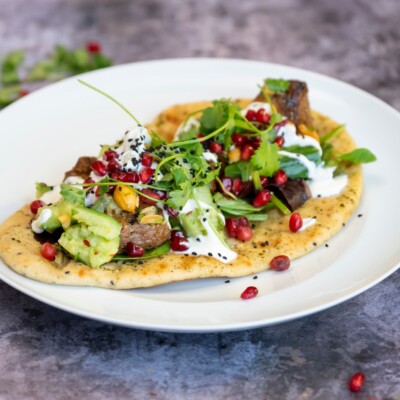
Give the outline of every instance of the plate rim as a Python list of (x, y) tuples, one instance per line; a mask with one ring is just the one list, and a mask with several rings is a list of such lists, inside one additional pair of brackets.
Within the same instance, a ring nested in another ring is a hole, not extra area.
[[(191, 333), (223, 332), (257, 328), (286, 322), (320, 312), (346, 301), (360, 294), (374, 286), (395, 272), (400, 266), (400, 260), (367, 284), (352, 292), (322, 304), (297, 312), (266, 320), (257, 320), (250, 322), (225, 323), (214, 325), (193, 325), (189, 326), (179, 325), (161, 325), (122, 320), (89, 313), (79, 309), (54, 301), (27, 289), (16, 281), (6, 276), (0, 271), (0, 279), (12, 287), (33, 298), (54, 307), (80, 316), (99, 321), (132, 328), (168, 332)], [(235, 58), (208, 58), (204, 57), (198, 58), (189, 57), (185, 58), (173, 58), (135, 62), (116, 65), (108, 68), (77, 75), (49, 85), (35, 91), (33, 95), (64, 84), (79, 77), (88, 77), (103, 73), (108, 70), (133, 67), (138, 65), (189, 62), (204, 62), (208, 63), (219, 62), (225, 63), (236, 62), (283, 68), (294, 71), (301, 71), (321, 79), (330, 81), (336, 85), (343, 86), (350, 90), (357, 91), (368, 99), (391, 113), (400, 120), (400, 112), (393, 107), (377, 97), (356, 86), (333, 77), (306, 69), (277, 63), (273, 63), (256, 60), (246, 60)], [(0, 112), (0, 117), (9, 110), (13, 110), (20, 102), (30, 101), (29, 96), (19, 100)], [(15, 271), (10, 270), (14, 275), (21, 277)], [(0, 262), (8, 268), (1, 260)]]

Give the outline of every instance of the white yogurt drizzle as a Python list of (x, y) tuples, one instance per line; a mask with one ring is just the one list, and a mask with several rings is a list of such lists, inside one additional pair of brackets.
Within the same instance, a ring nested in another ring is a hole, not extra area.
[[(348, 182), (348, 175), (332, 176), (336, 167), (327, 167), (322, 163), (318, 165), (311, 161), (304, 155), (285, 151), (285, 147), (296, 146), (302, 147), (311, 146), (317, 149), (320, 155), (322, 155), (322, 150), (318, 141), (310, 136), (296, 134), (296, 126), (290, 122), (286, 122), (285, 125), (279, 127), (277, 131), (277, 136), (282, 136), (284, 139), (283, 149), (279, 151), (279, 154), (296, 159), (305, 166), (308, 172), (308, 177), (307, 182), (310, 188), (313, 197), (329, 197), (338, 195), (346, 186)], [(256, 111), (263, 108), (270, 113), (270, 107), (268, 103), (254, 102), (241, 112), (244, 116), (249, 109)]]
[(38, 218), (32, 222), (31, 226), (33, 231), (38, 234), (43, 233), (44, 229), (40, 227), (42, 226), (41, 225), (48, 221), (51, 218), (52, 214), (51, 210), (49, 209), (42, 209)]
[[(208, 235), (199, 235), (194, 238), (188, 238), (189, 244), (189, 248), (182, 252), (175, 252), (179, 254), (186, 254), (198, 256), (202, 255), (215, 258), (224, 263), (232, 262), (237, 257), (237, 253), (230, 249), (224, 244), (223, 244), (210, 225), (208, 218), (208, 213), (204, 211), (205, 222), (202, 217), (201, 222)], [(190, 199), (185, 205), (181, 211), (181, 214), (186, 214), (198, 208), (198, 203), (194, 200)], [(209, 205), (203, 202), (199, 201), (199, 205), (203, 211), (211, 208)], [(220, 213), (218, 213), (219, 218), (225, 223), (225, 217)]]

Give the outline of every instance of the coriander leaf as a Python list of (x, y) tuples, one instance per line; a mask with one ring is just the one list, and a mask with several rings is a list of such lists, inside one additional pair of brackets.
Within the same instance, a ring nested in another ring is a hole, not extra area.
[(258, 171), (261, 176), (266, 176), (270, 177), (279, 169), (278, 152), (278, 148), (277, 144), (273, 143), (272, 144), (267, 140), (264, 137), (258, 149), (254, 153), (250, 160), (250, 163), (254, 170)]
[(248, 181), (251, 174), (251, 164), (248, 162), (243, 161), (239, 161), (239, 162), (234, 163), (227, 166), (224, 171), (224, 175), (228, 177), (235, 178), (241, 178), (244, 182)]
[(151, 133), (152, 142), (151, 143), (152, 147), (157, 147), (165, 144), (166, 143), (165, 139), (161, 137), (158, 133), (152, 130)]
[(51, 186), (49, 186), (44, 183), (38, 182), (35, 184), (36, 188), (36, 198), (40, 198), (44, 194), (47, 192), (51, 191), (54, 188)]
[(112, 64), (112, 62), (110, 58), (100, 53), (94, 53), (92, 57), (92, 65), (93, 69), (99, 69), (111, 66)]
[(42, 80), (50, 78), (51, 75), (56, 71), (57, 65), (54, 60), (41, 60), (36, 63), (28, 74), (26, 78), (29, 81)]
[(0, 89), (0, 107), (4, 107), (10, 104), (17, 99), (19, 92), (22, 88), (18, 85), (14, 85), (12, 86), (8, 86)]
[[(238, 106), (234, 104), (228, 100), (222, 99), (213, 102), (213, 106), (209, 107), (204, 110), (200, 119), (200, 131), (205, 133), (209, 133), (213, 132), (220, 127), (226, 123), (235, 110), (238, 110)], [(233, 125), (231, 123), (227, 130), (233, 129), (234, 125), (234, 121), (232, 121)]]
[(18, 71), (13, 69), (9, 70), (4, 70), (2, 71), (1, 80), (2, 84), (6, 85), (15, 84), (19, 82), (20, 81)]
[(264, 81), (266, 85), (271, 91), (278, 92), (283, 92), (287, 90), (290, 86), (290, 82), (288, 80), (282, 79), (273, 79), (269, 78)]
[[(102, 196), (108, 192), (110, 188), (108, 185), (103, 185), (105, 186), (99, 186), (99, 195)], [(108, 183), (110, 182), (110, 178), (109, 177), (105, 177), (105, 178), (99, 181), (98, 183)]]
[(360, 148), (348, 153), (340, 155), (339, 158), (342, 160), (348, 161), (352, 163), (367, 163), (372, 162), (377, 160), (376, 156), (369, 150), (365, 148)]
[(66, 201), (76, 205), (84, 205), (85, 195), (86, 197), (86, 192), (82, 189), (72, 186), (68, 184), (61, 184), (61, 189), (60, 193)]
[(344, 125), (340, 125), (328, 133), (324, 135), (320, 138), (321, 145), (326, 142), (331, 140), (335, 137), (337, 136), (345, 130), (345, 125), (343, 124)]
[(2, 69), (14, 69), (20, 66), (22, 63), (24, 59), (24, 55), (23, 51), (17, 50), (18, 51), (13, 51), (8, 53), (5, 57), (2, 62)]

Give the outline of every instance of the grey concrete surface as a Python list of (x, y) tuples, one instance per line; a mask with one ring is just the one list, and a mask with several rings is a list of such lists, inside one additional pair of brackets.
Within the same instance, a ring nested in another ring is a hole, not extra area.
[[(0, 282), (0, 399), (7, 399), (262, 399), (266, 400), (285, 399), (361, 399), (398, 400), (400, 396), (400, 270), (381, 283), (350, 301), (315, 315), (285, 324), (244, 332), (199, 335), (157, 333), (126, 329), (84, 319), (58, 310), (31, 299)], [(78, 47), (90, 39), (100, 41), (115, 63), (164, 58), (196, 56), (231, 57), (262, 60), (287, 64), (327, 74), (361, 87), (400, 109), (400, 2), (396, 0), (335, 0), (228, 1), (128, 0), (0, 0), (0, 54), (16, 48), (25, 48), (30, 63), (41, 57), (57, 43)], [(347, 388), (348, 378), (359, 369), (366, 375), (366, 385), (360, 394), (351, 394)]]

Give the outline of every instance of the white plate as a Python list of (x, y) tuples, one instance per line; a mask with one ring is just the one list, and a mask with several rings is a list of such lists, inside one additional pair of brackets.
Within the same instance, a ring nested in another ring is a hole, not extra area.
[[(168, 331), (205, 332), (252, 328), (286, 321), (319, 311), (344, 301), (378, 283), (397, 268), (400, 260), (400, 225), (398, 173), (398, 152), (400, 148), (400, 114), (378, 99), (352, 86), (325, 76), (286, 66), (249, 61), (209, 59), (181, 59), (138, 63), (119, 66), (84, 75), (84, 79), (113, 95), (129, 108), (142, 121), (148, 121), (162, 109), (175, 103), (226, 97), (251, 97), (257, 94), (257, 85), (265, 77), (280, 77), (304, 80), (308, 83), (313, 108), (345, 123), (360, 147), (368, 147), (378, 156), (378, 162), (364, 167), (365, 189), (359, 209), (342, 231), (329, 242), (329, 247), (322, 247), (293, 263), (291, 269), (284, 273), (264, 272), (254, 281), (252, 276), (230, 280), (229, 284), (223, 279), (208, 279), (176, 283), (148, 289), (120, 291), (92, 288), (66, 287), (44, 284), (19, 276), (4, 265), (0, 264), (0, 278), (15, 288), (55, 307), (90, 318), (131, 327)], [(77, 83), (76, 78), (71, 78), (29, 95), (0, 113), (1, 180), (2, 188), (0, 221), (34, 198), (34, 181), (58, 182), (79, 156), (96, 154), (100, 143), (113, 143), (131, 123), (129, 117), (108, 100)], [(259, 297), (248, 301), (240, 300), (240, 293), (250, 284), (259, 287)]]

